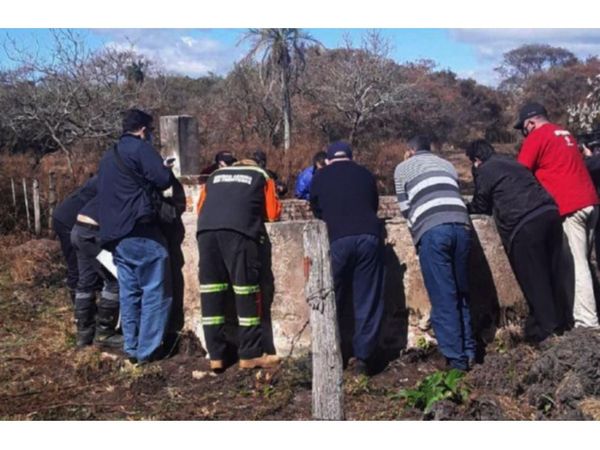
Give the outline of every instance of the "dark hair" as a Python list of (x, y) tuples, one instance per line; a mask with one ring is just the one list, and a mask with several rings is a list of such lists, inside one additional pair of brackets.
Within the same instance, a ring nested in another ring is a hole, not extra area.
[(327, 157), (327, 153), (324, 151), (318, 151), (313, 157), (313, 166), (315, 166), (318, 164), (324, 164)]
[(424, 150), (431, 151), (431, 140), (428, 136), (424, 135), (418, 135), (410, 139), (408, 143), (409, 148), (416, 150)]
[(465, 152), (466, 156), (473, 162), (477, 159), (483, 162), (487, 161), (495, 152), (494, 148), (487, 140), (483, 139), (478, 139), (469, 144)]
[(267, 156), (265, 152), (259, 149), (253, 153), (253, 154), (251, 158), (253, 160), (260, 166), (264, 168), (266, 166), (267, 160)]
[(221, 151), (219, 151), (215, 156), (214, 160), (217, 165), (220, 162), (224, 162), (227, 166), (231, 166), (232, 164), (236, 162), (236, 160), (232, 152), (225, 150)]
[(134, 132), (139, 130), (143, 127), (150, 128), (152, 124), (153, 120), (152, 116), (141, 110), (137, 109), (129, 109), (123, 113), (122, 128), (124, 133), (129, 132)]

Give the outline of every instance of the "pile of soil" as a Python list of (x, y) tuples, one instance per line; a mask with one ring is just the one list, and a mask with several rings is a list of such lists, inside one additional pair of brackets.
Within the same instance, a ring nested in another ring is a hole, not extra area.
[(560, 337), (549, 339), (539, 346), (533, 346), (520, 342), (513, 342), (510, 348), (493, 349), (483, 364), (478, 366), (466, 377), (466, 381), (473, 391), (469, 402), (465, 405), (457, 405), (446, 401), (437, 403), (426, 418), (437, 420), (456, 420), (463, 419), (486, 420), (600, 420), (600, 330), (577, 328)]
[(593, 418), (581, 404), (584, 400), (588, 404), (600, 395), (600, 330), (578, 328), (560, 338), (556, 338), (543, 345), (541, 354), (531, 366), (523, 380), (523, 393), (527, 398), (530, 405), (536, 407), (538, 413), (550, 418), (573, 420), (588, 418)]

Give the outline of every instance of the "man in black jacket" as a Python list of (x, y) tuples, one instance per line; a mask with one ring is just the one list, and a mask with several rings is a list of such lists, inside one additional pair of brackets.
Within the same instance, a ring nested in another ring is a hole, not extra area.
[[(594, 138), (586, 144), (581, 144), (581, 148), (585, 164), (589, 172), (598, 193), (600, 194), (600, 128), (593, 131)], [(595, 229), (595, 237), (594, 241), (597, 265), (600, 258), (600, 220)]]
[(167, 242), (160, 228), (157, 209), (152, 199), (153, 192), (167, 189), (173, 182), (173, 175), (170, 167), (151, 145), (152, 117), (143, 111), (133, 109), (127, 111), (123, 119), (123, 134), (115, 147), (107, 151), (100, 163), (98, 175), (98, 219), (101, 245), (113, 251), (118, 273), (120, 302), (125, 354), (141, 364), (155, 358), (164, 338), (172, 301), (171, 269)]
[[(383, 284), (384, 274), (382, 224), (377, 215), (379, 197), (374, 176), (364, 167), (352, 162), (352, 151), (347, 143), (339, 141), (330, 145), (327, 151), (327, 166), (319, 170), (314, 176), (310, 190), (310, 202), (314, 215), (326, 223), (330, 242), (331, 259), (338, 316), (338, 321), (341, 325), (345, 310), (354, 309), (354, 334), (352, 340), (352, 351), (357, 360), (355, 368), (357, 374), (369, 374), (376, 369), (376, 359), (375, 354), (383, 313)], [(350, 355), (343, 355), (345, 359)], [(344, 341), (342, 347), (346, 347)]]
[[(123, 346), (123, 338), (116, 330), (119, 314), (119, 292), (117, 279), (107, 270), (102, 266), (97, 257), (101, 250), (98, 237), (99, 233), (98, 216), (98, 197), (96, 196), (82, 207), (77, 216), (77, 220), (71, 231), (71, 243), (76, 252), (79, 275), (75, 300), (75, 315), (77, 331), (76, 338), (76, 347), (83, 347), (94, 343), (99, 346), (118, 348)], [(96, 291), (99, 285), (103, 286), (99, 301), (96, 301)]]
[(71, 231), (76, 222), (76, 218), (82, 207), (96, 195), (97, 191), (97, 176), (93, 176), (86, 181), (83, 185), (73, 192), (57, 206), (53, 214), (52, 227), (59, 239), (61, 245), (61, 249), (66, 261), (67, 267), (67, 286), (70, 292), (72, 303), (75, 304), (76, 291), (79, 279), (78, 264), (76, 252), (71, 243)]
[(486, 140), (478, 140), (471, 143), (466, 150), (466, 154), (472, 162), (475, 186), (475, 192), (472, 202), (466, 206), (471, 214), (493, 214), (504, 247), (518, 282), (522, 289), (528, 304), (530, 313), (525, 326), (526, 337), (533, 342), (540, 342), (553, 334), (561, 331), (564, 325), (563, 313), (565, 309), (555, 283), (560, 276), (557, 272), (560, 257), (562, 241), (562, 230), (561, 221), (556, 204), (550, 196), (534, 177), (531, 172), (512, 158), (496, 154), (494, 149)]

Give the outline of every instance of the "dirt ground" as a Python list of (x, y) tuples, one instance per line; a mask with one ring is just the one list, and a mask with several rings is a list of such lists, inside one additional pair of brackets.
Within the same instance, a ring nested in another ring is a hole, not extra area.
[[(190, 332), (182, 335), (178, 355), (141, 367), (132, 366), (118, 353), (105, 352), (95, 347), (79, 350), (75, 348), (75, 327), (69, 297), (62, 285), (60, 261), (43, 253), (45, 245), (50, 255), (58, 251), (50, 241), (41, 246), (25, 243), (15, 252), (22, 256), (29, 252), (38, 252), (36, 257), (46, 261), (43, 265), (15, 267), (16, 254), (5, 252), (0, 267), (0, 419), (10, 420), (311, 420), (311, 356), (285, 361), (279, 369), (243, 371), (234, 365), (221, 375), (212, 374), (199, 342)], [(467, 375), (466, 382), (471, 392), (468, 401), (460, 405), (447, 401), (438, 402), (429, 414), (405, 407), (405, 401), (396, 395), (400, 389), (414, 387), (426, 376), (445, 367), (445, 363), (433, 347), (406, 351), (382, 372), (370, 378), (345, 373), (344, 385), (346, 418), (350, 420), (497, 420), (600, 419), (600, 332), (576, 330), (536, 348), (521, 342), (517, 329), (503, 330), (488, 348), (484, 362)]]

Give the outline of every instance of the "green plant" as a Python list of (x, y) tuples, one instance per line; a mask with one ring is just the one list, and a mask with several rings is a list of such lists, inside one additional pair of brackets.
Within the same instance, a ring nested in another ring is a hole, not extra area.
[(369, 383), (370, 381), (369, 377), (361, 374), (357, 377), (354, 377), (347, 386), (346, 391), (348, 395), (355, 395), (368, 394), (370, 391)]
[(415, 389), (403, 389), (391, 397), (396, 399), (401, 398), (406, 399), (406, 407), (414, 407), (423, 410), (425, 414), (430, 411), (433, 405), (440, 400), (450, 400), (457, 403), (462, 403), (466, 401), (470, 392), (468, 385), (463, 380), (465, 373), (456, 369), (452, 369), (448, 371), (438, 371), (424, 378)]
[(540, 398), (538, 403), (539, 407), (545, 415), (548, 415), (552, 409), (556, 407), (556, 404), (552, 396), (546, 394), (542, 394)]
[(419, 336), (417, 339), (416, 344), (415, 344), (417, 348), (423, 350), (423, 351), (427, 351), (430, 349), (431, 345), (430, 341), (429, 341), (423, 336)]
[(502, 354), (506, 353), (508, 351), (509, 347), (507, 340), (501, 337), (496, 337), (495, 342), (495, 349), (497, 353)]
[(262, 392), (262, 396), (265, 398), (269, 398), (274, 394), (275, 390), (275, 388), (271, 385), (267, 385), (263, 387)]

